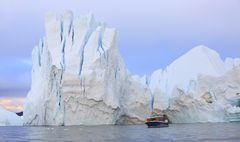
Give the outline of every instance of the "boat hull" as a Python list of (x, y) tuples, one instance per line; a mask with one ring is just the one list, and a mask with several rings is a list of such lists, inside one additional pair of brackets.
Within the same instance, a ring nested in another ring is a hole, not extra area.
[(169, 125), (170, 124), (163, 122), (159, 121), (155, 121), (153, 122), (148, 122), (144, 123), (149, 127), (147, 128), (157, 128), (168, 127)]

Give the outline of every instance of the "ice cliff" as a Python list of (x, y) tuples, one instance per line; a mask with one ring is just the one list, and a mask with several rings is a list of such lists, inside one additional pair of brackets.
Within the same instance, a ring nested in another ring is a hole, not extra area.
[(17, 116), (18, 115), (12, 112), (10, 112), (1, 107), (0, 108), (0, 126), (19, 126), (23, 125), (23, 121), (21, 117)]
[(195, 82), (196, 82), (193, 90), (190, 92), (186, 90), (176, 87), (173, 92), (174, 97), (170, 98), (170, 106), (165, 110), (170, 118), (174, 122), (184, 123), (195, 122), (223, 122), (236, 121), (240, 121), (240, 94), (239, 96), (240, 88), (240, 67), (236, 67), (226, 73), (222, 76), (218, 77), (215, 77), (207, 75), (199, 75)]
[(24, 123), (27, 125), (82, 125), (113, 124), (125, 122), (131, 122), (132, 117), (136, 121), (140, 121), (144, 119), (149, 111), (146, 108), (149, 102), (148, 97), (149, 89), (140, 84), (131, 78), (119, 53), (116, 43), (116, 29), (107, 28), (105, 24), (96, 22), (91, 14), (84, 16), (74, 17), (71, 11), (66, 11), (60, 16), (56, 16), (50, 13), (46, 17), (45, 27), (46, 37), (40, 40), (39, 45), (34, 48), (32, 54), (33, 67), (32, 72), (32, 85), (27, 97), (24, 109)]
[(227, 59), (223, 62), (216, 52), (204, 46), (200, 46), (196, 47), (175, 61), (164, 70), (161, 69), (156, 71), (150, 76), (140, 77), (136, 75), (132, 76), (128, 71), (119, 53), (116, 42), (116, 30), (111, 28), (107, 28), (105, 24), (96, 22), (91, 14), (90, 15), (74, 17), (71, 11), (66, 11), (59, 16), (50, 13), (46, 15), (45, 21), (45, 35), (34, 48), (32, 54), (32, 85), (25, 102), (24, 111), (24, 125), (88, 125), (111, 124), (132, 124), (143, 123), (144, 119), (151, 113), (151, 99), (155, 98), (154, 109), (156, 111), (167, 113), (173, 122), (209, 122), (230, 121), (229, 115), (238, 117), (239, 107), (237, 94), (240, 93), (239, 59)]

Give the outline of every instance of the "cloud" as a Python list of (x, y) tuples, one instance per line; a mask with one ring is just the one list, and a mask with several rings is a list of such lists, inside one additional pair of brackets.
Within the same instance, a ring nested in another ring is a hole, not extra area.
[(3, 88), (12, 88), (13, 90), (21, 88), (28, 88), (30, 87), (31, 75), (31, 60), (24, 58), (17, 59), (19, 58), (12, 59), (0, 58), (0, 65), (1, 63), (0, 70), (0, 93)]
[(9, 111), (15, 112), (19, 112), (23, 111), (23, 107), (25, 99), (26, 98), (20, 97), (0, 97), (0, 105)]
[[(19, 98), (25, 97), (30, 89), (31, 75), (31, 64), (29, 60), (27, 59), (12, 59), (6, 60), (0, 58), (0, 65), (1, 63), (0, 70), (0, 98), (5, 97), (14, 97)], [(17, 106), (8, 104), (10, 105), (5, 106), (10, 110), (19, 110), (21, 109), (21, 105), (17, 105)], [(9, 102), (11, 100), (7, 99), (5, 103)], [(10, 102), (13, 103), (13, 101), (19, 101), (15, 99), (12, 99), (14, 100)]]

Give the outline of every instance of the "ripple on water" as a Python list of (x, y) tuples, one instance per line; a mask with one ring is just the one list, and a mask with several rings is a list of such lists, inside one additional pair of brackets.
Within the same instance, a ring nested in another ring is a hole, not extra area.
[(116, 142), (149, 141), (187, 141), (194, 141), (198, 142), (209, 141), (213, 142), (216, 141), (223, 141), (240, 142), (240, 123), (199, 123), (197, 124), (171, 124), (170, 127), (158, 129), (158, 128), (149, 129), (144, 125), (116, 126), (113, 125), (109, 126), (80, 126), (58, 127), (0, 127), (0, 140), (9, 141), (82, 141), (80, 142), (89, 141), (96, 141), (100, 142), (105, 141), (111, 142), (112, 141)]

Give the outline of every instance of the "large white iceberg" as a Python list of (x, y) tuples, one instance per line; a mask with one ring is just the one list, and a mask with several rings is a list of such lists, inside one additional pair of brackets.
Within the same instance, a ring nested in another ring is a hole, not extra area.
[(0, 126), (19, 126), (23, 125), (23, 121), (21, 117), (16, 114), (17, 113), (10, 112), (1, 107), (0, 108)]
[[(128, 119), (132, 117), (143, 120), (148, 114), (147, 108), (149, 103), (146, 91), (143, 86), (131, 78), (119, 53), (116, 43), (116, 30), (106, 27), (104, 23), (100, 23), (96, 22), (92, 14), (73, 18), (71, 11), (66, 11), (59, 17), (52, 14), (47, 14), (45, 27), (46, 35), (34, 49), (32, 55), (33, 66), (32, 73), (32, 85), (27, 97), (24, 109), (24, 123), (27, 125), (79, 125), (83, 124), (87, 125), (108, 124), (112, 124), (124, 122)], [(138, 110), (140, 113), (133, 113), (134, 110)]]
[(150, 76), (140, 77), (136, 75), (132, 76), (128, 71), (119, 53), (116, 42), (116, 30), (109, 28), (103, 23), (96, 22), (91, 14), (84, 16), (74, 17), (71, 11), (67, 11), (59, 16), (49, 13), (46, 17), (45, 28), (46, 36), (41, 39), (38, 46), (33, 49), (32, 56), (33, 65), (32, 74), (32, 85), (25, 102), (24, 111), (24, 125), (88, 125), (111, 124), (132, 124), (143, 123), (145, 118), (151, 113), (151, 101), (155, 100), (153, 109), (156, 111), (167, 113), (173, 122), (211, 122), (230, 121), (229, 115), (238, 117), (238, 98), (235, 97), (239, 92), (239, 59), (226, 59), (226, 61), (222, 61), (219, 55), (214, 51), (204, 46), (200, 46), (196, 47), (175, 61), (164, 70), (161, 69), (156, 71)]

